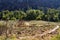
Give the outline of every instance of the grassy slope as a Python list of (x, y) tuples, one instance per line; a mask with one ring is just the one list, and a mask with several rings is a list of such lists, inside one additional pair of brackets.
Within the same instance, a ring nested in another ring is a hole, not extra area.
[[(42, 29), (45, 29), (46, 28), (46, 30), (48, 30), (51, 29), (55, 27), (58, 25), (60, 26), (60, 22), (47, 22), (47, 21), (29, 21), (29, 23), (31, 23), (31, 24), (47, 25), (47, 26), (45, 26), (45, 28), (42, 28)], [(50, 40), (50, 38), (54, 37), (55, 35), (60, 34), (60, 28), (55, 33), (52, 33), (52, 34), (47, 34), (46, 36), (43, 37), (43, 40)], [(48, 23), (50, 26), (48, 26)], [(47, 26), (48, 26), (48, 27)], [(41, 40), (42, 40), (42, 39)]]
[[(47, 31), (57, 26), (57, 25), (60, 25), (60, 22), (47, 22), (47, 21), (36, 21), (36, 20), (33, 20), (33, 21), (25, 21), (31, 24), (31, 25), (34, 25), (30, 27), (17, 27), (15, 28), (14, 32), (11, 33), (14, 33), (15, 32), (15, 33), (18, 33), (18, 34), (15, 34), (15, 38), (17, 35), (18, 37), (23, 37), (23, 36), (33, 36), (37, 34), (41, 34), (44, 33), (45, 31)], [(60, 31), (60, 28), (56, 32), (54, 32), (52, 34), (48, 34), (42, 37), (36, 37), (36, 38), (32, 38), (32, 37), (31, 38), (26, 38), (26, 40), (50, 40), (51, 37), (53, 37), (59, 33), (60, 34), (59, 30)], [(1, 20), (0, 23), (2, 23), (2, 24), (6, 22), (2, 22)], [(35, 25), (42, 25), (42, 26), (35, 26)], [(15, 32), (15, 29), (17, 32)], [(25, 40), (25, 39), (22, 39), (22, 40)], [(11, 21), (13, 23), (13, 21)], [(16, 21), (14, 21), (16, 23)], [(19, 31), (20, 33), (18, 33)], [(10, 26), (12, 26), (10, 25)], [(11, 24), (11, 23), (10, 23)], [(9, 28), (10, 29), (10, 28)]]

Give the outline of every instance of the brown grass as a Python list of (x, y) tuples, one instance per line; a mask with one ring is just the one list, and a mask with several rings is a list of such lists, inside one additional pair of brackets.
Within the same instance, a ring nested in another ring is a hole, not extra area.
[[(50, 40), (50, 38), (51, 38), (55, 35), (60, 34), (59, 30), (60, 32), (60, 28), (54, 32), (50, 34), (45, 35), (42, 37), (36, 36), (38, 37), (33, 38), (32, 36), (36, 35), (36, 34), (40, 34), (44, 33), (44, 32), (52, 29), (58, 25), (60, 25), (60, 22), (50, 22), (42, 21), (38, 21), (32, 20), (34, 21), (22, 21), (24, 22), (20, 21), (9, 21), (7, 22), (8, 26), (7, 24), (8, 30), (7, 28), (8, 32), (8, 35), (7, 33), (9, 39), (12, 35), (14, 35), (16, 36), (12, 38), (17, 38), (16, 40), (18, 39), (21, 40)], [(31, 36), (30, 38), (20, 39), (19, 38), (20, 37), (25, 37), (26, 36)], [(0, 23), (5, 24), (6, 24), (5, 21), (0, 21)], [(30, 24), (31, 25), (25, 25), (24, 23), (26, 22)], [(3, 34), (3, 33), (2, 32), (2, 34)]]

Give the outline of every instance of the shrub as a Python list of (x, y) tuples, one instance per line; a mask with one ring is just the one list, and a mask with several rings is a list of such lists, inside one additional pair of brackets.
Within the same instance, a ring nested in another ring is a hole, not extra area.
[(33, 9), (29, 10), (26, 11), (27, 15), (27, 19), (30, 20), (41, 19), (43, 18), (41, 17), (45, 14), (41, 11), (39, 10), (31, 10)]

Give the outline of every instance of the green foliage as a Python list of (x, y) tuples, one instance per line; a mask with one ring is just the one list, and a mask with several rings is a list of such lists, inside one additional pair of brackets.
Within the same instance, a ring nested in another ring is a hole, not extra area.
[(26, 18), (26, 13), (25, 12), (16, 10), (17, 11), (9, 11), (8, 10), (0, 12), (0, 16), (1, 14), (0, 19), (5, 20), (14, 20), (19, 19), (20, 20), (24, 18), (25, 16)]
[(52, 17), (52, 20), (55, 20), (53, 21), (58, 20), (58, 15), (60, 14), (56, 11), (58, 10), (53, 9), (49, 9), (47, 15), (48, 13), (48, 18), (50, 14), (50, 20)]
[(9, 16), (10, 14), (8, 10), (0, 12), (2, 13), (2, 19), (4, 20), (9, 19)]
[(41, 19), (43, 18), (41, 17), (45, 14), (41, 11), (39, 10), (34, 10), (30, 9), (32, 10), (27, 10), (26, 14), (27, 12), (27, 19), (30, 20)]
[(47, 16), (45, 16), (48, 21), (59, 21), (59, 13), (60, 15), (59, 10), (53, 9), (48, 9), (46, 15)]
[(51, 38), (51, 40), (60, 40), (60, 35), (56, 35), (56, 36)]
[(26, 18), (26, 13), (22, 11), (14, 11), (14, 16), (15, 18), (20, 20), (24, 18), (25, 16)]
[(0, 12), (0, 20), (18, 20), (16, 19), (21, 20), (42, 20), (49, 21), (53, 21), (57, 22), (60, 21), (60, 10), (56, 9), (52, 9), (50, 8), (46, 10), (47, 11), (43, 10), (31, 9), (28, 10), (24, 12), (24, 11), (19, 10), (11, 11), (7, 10), (3, 11)]

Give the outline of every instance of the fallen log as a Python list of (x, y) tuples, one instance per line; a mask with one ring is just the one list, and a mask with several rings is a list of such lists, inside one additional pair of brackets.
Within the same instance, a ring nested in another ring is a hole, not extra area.
[(34, 38), (38, 36), (42, 37), (43, 36), (56, 31), (59, 27), (60, 26), (57, 26), (51, 30), (47, 31), (42, 34), (37, 34), (33, 36), (31, 36), (19, 37), (19, 39), (31, 38)]

